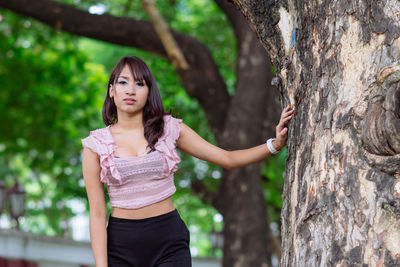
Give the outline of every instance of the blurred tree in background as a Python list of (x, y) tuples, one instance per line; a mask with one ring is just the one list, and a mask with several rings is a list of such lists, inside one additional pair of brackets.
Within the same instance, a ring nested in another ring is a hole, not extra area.
[[(269, 79), (271, 75), (265, 53), (239, 13), (221, 1), (170, 1), (157, 1), (157, 6), (170, 27), (175, 31), (187, 34), (202, 43), (209, 52), (217, 67), (217, 75), (221, 76), (229, 100), (219, 121), (214, 113), (207, 110), (207, 100), (193, 92), (200, 89), (184, 80), (190, 75), (174, 69), (168, 60), (156, 53), (99, 41), (62, 32), (34, 20), (5, 10), (0, 10), (0, 110), (3, 122), (0, 127), (0, 175), (10, 187), (16, 177), (28, 192), (26, 214), (20, 226), (27, 231), (52, 235), (70, 235), (70, 220), (76, 213), (73, 207), (77, 199), (85, 203), (87, 213), (88, 207), (80, 165), (81, 138), (86, 137), (90, 130), (103, 127), (101, 111), (105, 95), (108, 76), (113, 66), (124, 55), (135, 55), (144, 59), (154, 73), (166, 109), (173, 108), (173, 114), (181, 118), (206, 140), (228, 149), (236, 149), (258, 144), (274, 133), (272, 127), (278, 120), (279, 112), (276, 97), (269, 88)], [(264, 245), (261, 260), (273, 252), (269, 244), (264, 243), (272, 237), (259, 237), (254, 230), (247, 239), (236, 233), (250, 221), (238, 222), (233, 217), (247, 216), (245, 212), (253, 212), (252, 216), (259, 216), (264, 228), (269, 229), (269, 221), (278, 225), (281, 200), (282, 176), (286, 154), (283, 152), (258, 166), (239, 172), (225, 170), (181, 153), (182, 162), (176, 176), (177, 193), (173, 197), (174, 203), (190, 229), (192, 251), (199, 256), (208, 256), (212, 254), (208, 234), (213, 229), (222, 231), (225, 217), (232, 221), (233, 230), (224, 233), (231, 244), (236, 239), (248, 245), (247, 240), (261, 239), (260, 244)], [(62, 1), (90, 13), (105, 13), (117, 17), (129, 17), (138, 20), (148, 20), (138, 1)], [(261, 200), (253, 200), (253, 207), (233, 204), (250, 196), (259, 189), (268, 204), (257, 204)], [(239, 184), (238, 199), (216, 200), (237, 191), (221, 184), (224, 179), (230, 183)], [(224, 252), (230, 251), (229, 259), (225, 261), (226, 266), (237, 256), (232, 249), (226, 247)], [(251, 113), (252, 108), (260, 110), (259, 105), (266, 114), (269, 108), (268, 116), (255, 115)], [(260, 172), (263, 179), (256, 175), (254, 181), (262, 181), (262, 190), (249, 178)], [(253, 208), (255, 204), (268, 211), (268, 218)], [(234, 139), (247, 129), (245, 141)], [(253, 120), (256, 125), (247, 127), (245, 121)], [(246, 182), (250, 190), (240, 190)], [(257, 96), (256, 91), (269, 91)], [(251, 67), (246, 60), (256, 62)], [(261, 102), (255, 102), (260, 96), (264, 98)], [(212, 89), (213, 82), (204, 91)], [(192, 55), (186, 54), (190, 63)], [(205, 86), (208, 78), (204, 72)], [(271, 235), (268, 230), (261, 235)], [(240, 250), (246, 255), (246, 247)], [(252, 254), (246, 262), (252, 262)], [(0, 0), (0, 7), (6, 5)], [(192, 70), (198, 67), (192, 63)], [(223, 120), (224, 125), (216, 126)]]

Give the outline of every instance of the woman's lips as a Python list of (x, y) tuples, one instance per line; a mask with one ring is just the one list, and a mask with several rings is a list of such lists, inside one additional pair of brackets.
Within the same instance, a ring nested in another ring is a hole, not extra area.
[(124, 99), (125, 102), (129, 104), (134, 104), (136, 101), (137, 100), (131, 99)]

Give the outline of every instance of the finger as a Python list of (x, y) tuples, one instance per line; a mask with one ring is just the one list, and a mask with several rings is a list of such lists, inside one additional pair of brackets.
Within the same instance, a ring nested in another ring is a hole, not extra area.
[(288, 110), (290, 111), (282, 112), (282, 116), (280, 117), (285, 117), (289, 115), (294, 113), (294, 110)]
[(288, 112), (291, 108), (291, 106), (289, 105), (283, 110), (283, 114), (284, 112)]
[(280, 133), (284, 127), (283, 127), (279, 129), (276, 129), (276, 137), (278, 138), (280, 135)]
[(284, 119), (285, 118), (290, 115), (292, 114), (289, 113), (282, 113), (280, 120)]
[(286, 122), (292, 119), (293, 117), (293, 115), (291, 115), (287, 117), (282, 120), (282, 122)]
[(277, 128), (278, 131), (280, 131), (285, 127), (285, 123), (282, 121), (280, 121), (276, 128)]
[(288, 111), (283, 113), (283, 114), (287, 115), (285, 114), (293, 114), (294, 112), (294, 110), (292, 109)]
[(289, 111), (290, 106), (288, 106), (282, 111), (281, 115), (282, 114), (281, 116), (284, 116), (282, 115)]
[(286, 139), (287, 137), (288, 128), (283, 128), (280, 132), (279, 134), (281, 138), (282, 139)]
[(289, 113), (282, 114), (281, 119), (284, 119), (288, 117), (289, 116), (293, 115), (293, 113), (291, 112), (287, 112)]
[(288, 128), (283, 128), (283, 129), (279, 131), (277, 135), (277, 139), (283, 140), (287, 139), (287, 136)]
[(293, 118), (292, 114), (291, 116), (289, 116), (285, 118), (281, 119), (278, 125), (278, 126), (282, 126), (282, 127), (289, 121)]

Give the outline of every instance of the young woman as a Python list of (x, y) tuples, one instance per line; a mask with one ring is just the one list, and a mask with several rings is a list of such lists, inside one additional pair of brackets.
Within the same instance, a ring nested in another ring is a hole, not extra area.
[[(280, 150), (286, 144), (287, 132), (285, 125), (293, 116), (293, 110), (288, 106), (283, 110), (280, 121), (276, 129), (276, 138), (269, 139), (267, 143), (247, 149), (232, 151), (222, 149), (207, 142), (179, 119), (165, 113), (160, 95), (153, 76), (147, 65), (139, 58), (133, 56), (122, 58), (115, 66), (110, 77), (102, 114), (106, 127), (90, 131), (89, 136), (81, 140), (83, 145), (82, 160), (82, 169), (90, 207), (90, 238), (95, 261), (97, 267), (123, 267), (127, 266), (142, 267), (191, 267), (191, 257), (189, 247), (189, 231), (172, 203), (171, 196), (175, 191), (174, 174), (180, 161), (176, 148), (193, 156), (228, 169), (238, 168), (259, 161)], [(106, 183), (112, 209), (107, 222), (103, 183)]]

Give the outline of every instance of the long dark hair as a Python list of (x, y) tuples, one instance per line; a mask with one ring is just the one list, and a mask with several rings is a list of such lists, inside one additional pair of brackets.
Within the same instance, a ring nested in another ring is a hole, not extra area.
[(153, 75), (145, 62), (136, 56), (127, 56), (120, 59), (113, 69), (110, 76), (107, 87), (107, 94), (103, 106), (102, 113), (103, 121), (106, 126), (116, 123), (118, 121), (117, 110), (114, 99), (109, 97), (109, 89), (110, 85), (115, 86), (117, 80), (124, 67), (127, 65), (130, 69), (133, 76), (136, 81), (140, 81), (144, 80), (149, 89), (149, 91), (146, 103), (143, 109), (143, 115), (144, 135), (150, 148), (153, 149), (158, 140), (162, 136), (164, 129), (164, 123), (163, 116), (166, 114), (171, 114), (165, 112), (161, 97)]

